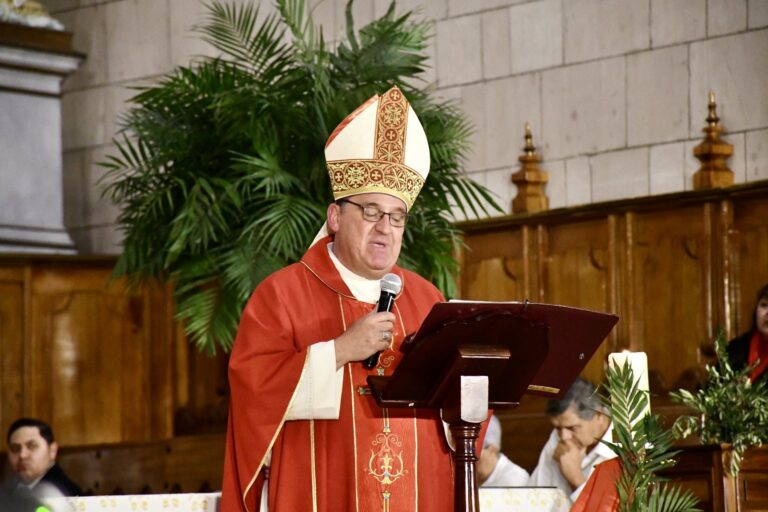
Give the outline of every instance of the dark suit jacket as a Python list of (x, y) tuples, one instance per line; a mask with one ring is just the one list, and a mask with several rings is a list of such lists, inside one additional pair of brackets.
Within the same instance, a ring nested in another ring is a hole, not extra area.
[(64, 496), (78, 496), (82, 494), (82, 489), (68, 477), (56, 462), (49, 470), (41, 480), (40, 483), (44, 482), (56, 487)]
[(0, 512), (36, 512), (41, 504), (39, 500), (43, 496), (37, 496), (42, 486), (49, 486), (53, 487), (64, 496), (76, 496), (82, 494), (81, 490), (64, 472), (58, 464), (54, 464), (33, 489), (29, 489), (14, 478), (7, 480), (0, 488)]

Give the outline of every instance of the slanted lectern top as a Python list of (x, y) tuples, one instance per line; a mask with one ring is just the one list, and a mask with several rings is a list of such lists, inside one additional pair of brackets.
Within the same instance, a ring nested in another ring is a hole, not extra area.
[(480, 424), (462, 418), (462, 400), (469, 400), (464, 383), (469, 380), (487, 382), (487, 395), (471, 395), (488, 397), (484, 408), (510, 408), (516, 406), (525, 392), (558, 399), (566, 392), (618, 320), (614, 315), (558, 305), (510, 302), (480, 302), (458, 301), (435, 304), (416, 334), (401, 346), (404, 356), (391, 376), (369, 376), (368, 381), (374, 396), (381, 407), (421, 407), (441, 409), (443, 419), (448, 422), (456, 444), (455, 507), (456, 512), (477, 512), (479, 507), (475, 470), (474, 444), (480, 430)]

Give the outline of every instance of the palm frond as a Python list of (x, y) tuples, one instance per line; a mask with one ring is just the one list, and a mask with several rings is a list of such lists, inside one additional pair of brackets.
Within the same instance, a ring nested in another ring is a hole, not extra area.
[(674, 437), (672, 430), (664, 430), (657, 415), (645, 414), (649, 401), (648, 392), (640, 390), (629, 361), (620, 366), (608, 365), (605, 388), (608, 393), (601, 397), (604, 405), (610, 411), (615, 441), (606, 443), (621, 461), (621, 475), (617, 484), (621, 512), (695, 512), (698, 501), (690, 490), (681, 490), (679, 486), (667, 484), (657, 473), (675, 464), (674, 456), (679, 452), (669, 451)]
[(486, 189), (469, 179), (461, 166), (468, 147), (469, 125), (456, 105), (434, 101), (429, 92), (414, 86), (425, 69), (431, 25), (414, 19), (410, 12), (397, 14), (393, 1), (385, 15), (358, 29), (354, 25), (350, 1), (346, 11), (346, 38), (334, 45), (327, 42), (303, 0), (276, 0), (277, 14), (266, 15), (250, 3), (227, 4), (214, 0), (196, 32), (219, 52), (218, 58), (197, 58), (192, 65), (178, 68), (151, 85), (137, 88), (130, 110), (121, 117), (121, 133), (115, 142), (116, 152), (105, 160), (104, 194), (121, 208), (119, 222), (124, 234), (124, 247), (114, 274), (127, 276), (133, 285), (149, 278), (170, 279), (175, 285), (177, 312), (190, 339), (207, 351), (230, 348), (240, 313), (253, 288), (272, 271), (298, 260), (325, 219), (326, 206), (332, 199), (323, 153), (324, 144), (332, 129), (364, 100), (398, 83), (423, 122), (432, 153), (432, 170), (412, 213), (399, 262), (436, 283), (447, 296), (454, 295), (457, 264), (453, 257), (460, 236), (453, 224), (453, 208), (478, 214), (500, 211)]
[(732, 456), (726, 471), (732, 476), (738, 476), (744, 452), (751, 447), (768, 443), (768, 381), (763, 379), (753, 383), (748, 376), (759, 362), (737, 371), (731, 366), (726, 349), (726, 340), (722, 329), (718, 329), (715, 338), (715, 347), (718, 358), (717, 364), (707, 366), (708, 380), (704, 387), (694, 393), (683, 389), (669, 393), (671, 398), (697, 411), (697, 416), (682, 416), (676, 420), (674, 427), (677, 437), (686, 437), (691, 434), (697, 434), (704, 444), (730, 444), (732, 448)]

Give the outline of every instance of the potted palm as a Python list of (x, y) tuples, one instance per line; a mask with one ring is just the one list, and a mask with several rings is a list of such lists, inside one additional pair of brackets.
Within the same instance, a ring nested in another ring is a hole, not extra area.
[(619, 459), (621, 471), (616, 485), (619, 499), (618, 512), (695, 512), (698, 501), (690, 490), (683, 490), (678, 486), (665, 481), (658, 472), (673, 466), (676, 462), (674, 457), (679, 452), (671, 449), (674, 438), (673, 430), (663, 428), (658, 415), (647, 414), (649, 399), (648, 392), (640, 390), (628, 361), (621, 366), (608, 365), (606, 373), (605, 393), (601, 398), (611, 417), (615, 443), (608, 443)]
[(325, 207), (332, 199), (323, 157), (324, 142), (338, 122), (365, 99), (397, 83), (418, 113), (427, 135), (432, 156), (431, 171), (411, 216), (399, 263), (431, 279), (448, 296), (454, 295), (458, 265), (453, 256), (459, 237), (451, 211), (479, 214), (499, 210), (487, 190), (467, 178), (461, 163), (468, 146), (469, 124), (455, 105), (435, 99), (430, 89), (418, 86), (425, 64), (430, 25), (414, 19), (412, 13), (397, 14), (393, 3), (385, 15), (356, 30), (349, 1), (346, 10), (346, 37), (332, 44), (314, 24), (302, 0), (276, 0), (277, 13), (264, 18), (253, 5), (210, 3), (207, 19), (197, 30), (221, 55), (178, 68), (155, 84), (139, 90), (123, 120), (122, 138), (116, 141), (117, 153), (107, 159), (106, 194), (122, 208), (119, 222), (124, 234), (124, 247), (114, 272), (136, 282), (152, 278), (173, 279), (178, 315), (189, 337), (204, 351), (230, 348), (242, 307), (255, 286), (269, 273), (299, 259), (324, 221)]
[(707, 365), (708, 380), (702, 388), (694, 392), (682, 389), (669, 393), (672, 399), (689, 407), (695, 411), (697, 415), (686, 415), (677, 419), (674, 428), (679, 438), (697, 435), (703, 444), (720, 444), (726, 456), (724, 467), (728, 475), (735, 479), (738, 475), (744, 453), (751, 447), (768, 443), (768, 383), (764, 380), (752, 383), (749, 376), (754, 366), (749, 366), (741, 370), (734, 370), (728, 359), (724, 334), (720, 329), (715, 340), (715, 346), (718, 357), (717, 364)]

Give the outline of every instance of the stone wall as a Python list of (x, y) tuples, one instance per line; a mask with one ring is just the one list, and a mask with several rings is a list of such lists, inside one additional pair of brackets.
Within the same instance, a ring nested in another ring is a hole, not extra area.
[[(735, 147), (729, 163), (737, 183), (768, 178), (768, 0), (404, 0), (397, 3), (400, 9), (420, 8), (421, 16), (434, 21), (434, 40), (430, 51), (432, 68), (425, 75), (443, 97), (458, 100), (476, 128), (466, 171), (494, 191), (508, 214), (515, 191), (509, 175), (518, 168), (525, 122), (531, 122), (535, 143), (551, 176), (547, 189), (551, 208), (691, 189), (698, 163), (691, 153), (702, 137), (709, 89), (716, 93), (725, 139)], [(46, 0), (45, 4), (75, 35), (75, 48), (89, 55), (84, 65), (65, 84), (63, 120), (65, 220), (81, 252), (110, 253), (119, 251), (119, 235), (114, 226), (115, 208), (102, 199), (94, 185), (103, 172), (94, 164), (106, 156), (132, 85), (154, 79), (195, 56), (212, 51), (188, 30), (206, 11), (197, 0)], [(345, 0), (324, 0), (314, 11), (315, 20), (336, 37), (341, 32)], [(355, 9), (358, 25), (386, 12), (388, 0), (357, 0)], [(272, 11), (271, 2), (264, 2), (263, 11)]]

